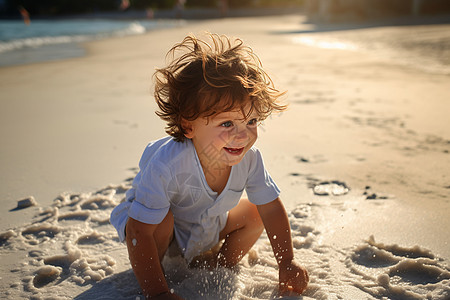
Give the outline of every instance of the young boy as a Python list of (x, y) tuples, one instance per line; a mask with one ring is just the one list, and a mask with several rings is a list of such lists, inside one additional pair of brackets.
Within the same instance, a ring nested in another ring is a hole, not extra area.
[[(140, 161), (140, 170), (133, 182), (133, 187), (126, 193), (126, 201), (115, 208), (111, 215), (111, 222), (118, 231), (121, 241), (126, 240), (131, 264), (145, 296), (149, 299), (182, 299), (169, 291), (161, 263), (167, 249), (174, 238), (189, 266), (226, 267), (230, 268), (236, 265), (251, 248), (265, 228), (271, 243), (279, 268), (280, 291), (301, 293), (305, 290), (309, 279), (306, 270), (294, 261), (289, 222), (283, 205), (279, 198), (280, 191), (264, 167), (261, 154), (253, 145), (256, 141), (258, 124), (274, 111), (281, 111), (286, 108), (275, 101), (282, 94), (274, 88), (269, 76), (262, 70), (260, 62), (254, 53), (239, 40), (211, 34), (209, 43), (192, 36), (187, 37), (169, 51), (173, 60), (167, 67), (156, 71), (155, 97), (159, 108), (158, 114), (167, 124), (168, 137), (150, 143), (144, 152)], [(240, 199), (245, 189), (248, 199)]]

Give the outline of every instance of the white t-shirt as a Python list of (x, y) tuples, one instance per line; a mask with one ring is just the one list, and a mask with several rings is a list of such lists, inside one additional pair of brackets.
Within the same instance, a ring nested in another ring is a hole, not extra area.
[(126, 194), (126, 201), (115, 208), (111, 215), (111, 222), (118, 231), (121, 242), (125, 239), (125, 227), (128, 217), (149, 224), (160, 224), (170, 209), (174, 216), (174, 231), (176, 239), (185, 257), (188, 261), (217, 244), (219, 240), (219, 234), (226, 224), (228, 211), (237, 205), (245, 189), (250, 202), (259, 205), (268, 203), (279, 197), (280, 191), (264, 167), (262, 156), (257, 148), (253, 147), (247, 152), (240, 163), (232, 167), (226, 186), (220, 194), (216, 193), (208, 186), (194, 146), (190, 139), (183, 142), (175, 142), (171, 136), (149, 143), (143, 154), (139, 164), (140, 170), (133, 182), (133, 186)]

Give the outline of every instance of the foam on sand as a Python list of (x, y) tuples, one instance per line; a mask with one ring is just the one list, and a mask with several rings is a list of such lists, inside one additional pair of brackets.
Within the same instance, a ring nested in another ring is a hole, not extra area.
[[(10, 270), (12, 275), (2, 279), (2, 298), (7, 299), (48, 297), (55, 296), (59, 299), (118, 299), (143, 299), (138, 285), (129, 265), (126, 246), (118, 241), (117, 234), (108, 221), (109, 215), (114, 206), (124, 199), (124, 193), (129, 188), (130, 180), (120, 185), (111, 185), (94, 193), (78, 194), (66, 193), (58, 196), (50, 207), (42, 208), (31, 223), (6, 231), (0, 235), (0, 255), (5, 256), (16, 254), (21, 260)], [(345, 186), (348, 190), (347, 184), (337, 181), (326, 181), (310, 187), (311, 195), (319, 200), (298, 205), (289, 214), (292, 231), (295, 255), (310, 271), (310, 284), (302, 299), (331, 299), (350, 298), (379, 299), (383, 298), (398, 299), (447, 299), (450, 294), (450, 273), (445, 261), (430, 251), (420, 246), (404, 246), (379, 242), (371, 235), (367, 240), (341, 247), (329, 243), (323, 234), (330, 225), (323, 221), (324, 214), (328, 218), (350, 211), (355, 211), (354, 206), (362, 203), (372, 205), (376, 200), (368, 201), (363, 197), (331, 192), (329, 196), (314, 193), (314, 188), (323, 185), (328, 188)], [(269, 241), (264, 233), (258, 242), (238, 266), (237, 270), (220, 269), (212, 271), (201, 269), (190, 269), (182, 257), (167, 255), (163, 262), (170, 288), (186, 299), (271, 299), (283, 297), (277, 293), (278, 276), (277, 267)], [(298, 299), (294, 294), (282, 299)]]

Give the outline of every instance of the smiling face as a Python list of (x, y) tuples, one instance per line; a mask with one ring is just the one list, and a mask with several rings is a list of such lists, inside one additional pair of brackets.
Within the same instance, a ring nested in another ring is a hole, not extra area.
[(247, 152), (253, 145), (257, 138), (257, 133), (258, 119), (255, 113), (247, 117), (239, 108), (228, 112), (220, 113), (208, 118), (200, 117), (193, 121), (184, 121), (185, 136), (191, 139), (194, 145), (203, 168), (208, 170), (228, 168), (239, 163)]

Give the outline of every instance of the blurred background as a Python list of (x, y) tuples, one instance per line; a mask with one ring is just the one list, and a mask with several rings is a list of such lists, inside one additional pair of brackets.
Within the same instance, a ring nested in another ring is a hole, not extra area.
[[(172, 16), (188, 18), (194, 16), (188, 11), (202, 9), (202, 17), (218, 17), (217, 9), (220, 17), (229, 12), (232, 16), (236, 9), (268, 9), (291, 8), (296, 7), (304, 9), (306, 13), (316, 20), (327, 21), (359, 21), (371, 19), (381, 19), (391, 17), (417, 15), (432, 15), (450, 13), (450, 1), (446, 0), (314, 0), (194, 0), (43, 0), (39, 1), (27, 0), (0, 0), (0, 17), (5, 18), (18, 18), (28, 13), (30, 17), (39, 17), (37, 18), (64, 16), (79, 14), (95, 14), (117, 12), (115, 11), (134, 13), (153, 10), (156, 16), (169, 16), (168, 11), (173, 10)], [(182, 15), (179, 10), (186, 10), (186, 14)]]
[[(229, 17), (263, 16), (268, 15), (294, 14), (303, 15), (303, 22), (314, 24), (316, 29), (327, 30), (327, 23), (334, 30), (340, 25), (358, 26), (362, 24), (366, 26), (450, 23), (450, 1), (446, 0), (215, 0), (97, 0), (0, 0), (0, 66), (4, 66), (59, 59), (85, 55), (84, 50), (79, 43), (101, 38), (142, 34), (150, 30), (180, 26), (183, 20), (189, 21)], [(442, 46), (442, 39), (439, 43), (439, 48), (448, 48), (447, 45)]]
[(107, 0), (80, 1), (72, 0), (46, 0), (42, 1), (22, 0), (2, 0), (0, 3), (1, 14), (4, 16), (18, 16), (17, 7), (21, 6), (25, 7), (30, 14), (38, 16), (52, 16), (88, 13), (112, 12), (117, 10), (124, 11), (139, 11), (151, 9), (158, 13), (167, 13), (167, 10), (178, 9), (205, 9), (205, 16), (214, 16), (217, 14), (207, 9), (223, 9), (273, 7), (292, 6), (298, 6), (303, 4), (303, 0), (241, 0), (221, 0), (217, 1), (205, 0)]

